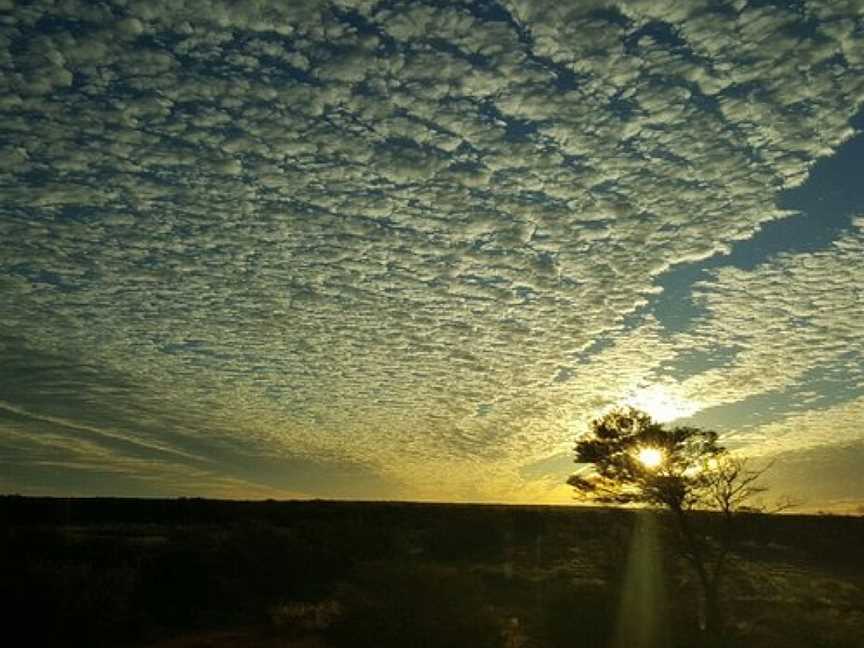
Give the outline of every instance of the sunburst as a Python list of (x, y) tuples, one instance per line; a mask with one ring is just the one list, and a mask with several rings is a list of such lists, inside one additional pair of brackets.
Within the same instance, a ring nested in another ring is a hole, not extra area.
[(648, 387), (636, 388), (622, 403), (648, 413), (656, 422), (665, 423), (673, 420), (690, 416), (697, 412), (701, 407), (699, 403), (676, 394), (668, 387), (659, 384), (655, 384)]

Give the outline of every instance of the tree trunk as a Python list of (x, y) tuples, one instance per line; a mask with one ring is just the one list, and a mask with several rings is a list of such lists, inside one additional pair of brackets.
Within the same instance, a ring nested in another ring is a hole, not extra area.
[(719, 640), (722, 634), (724, 623), (722, 616), (719, 587), (720, 583), (719, 574), (715, 574), (713, 579), (709, 571), (707, 563), (702, 546), (690, 526), (689, 520), (685, 511), (679, 507), (673, 507), (677, 523), (686, 547), (685, 556), (695, 571), (702, 591), (702, 610), (703, 616), (700, 620), (700, 627), (708, 636), (709, 640)]

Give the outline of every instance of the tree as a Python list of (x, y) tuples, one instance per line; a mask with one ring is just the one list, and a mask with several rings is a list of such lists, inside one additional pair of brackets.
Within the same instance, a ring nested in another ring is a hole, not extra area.
[[(724, 625), (720, 598), (721, 588), (734, 538), (734, 516), (739, 511), (764, 510), (747, 504), (752, 498), (766, 489), (755, 483), (767, 468), (751, 469), (746, 460), (732, 455), (720, 445), (716, 432), (688, 426), (666, 428), (641, 411), (629, 407), (616, 409), (593, 421), (588, 435), (576, 441), (575, 463), (586, 464), (587, 471), (569, 477), (568, 482), (580, 496), (597, 502), (620, 504), (638, 503), (662, 508), (671, 512), (682, 542), (683, 556), (694, 570), (703, 596), (704, 628), (710, 635), (719, 636)], [(692, 520), (692, 512), (699, 509), (719, 511), (721, 523), (718, 537), (710, 539), (696, 532)]]

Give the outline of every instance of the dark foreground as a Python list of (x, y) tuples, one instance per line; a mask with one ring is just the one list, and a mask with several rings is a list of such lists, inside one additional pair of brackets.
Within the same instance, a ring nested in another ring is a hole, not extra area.
[[(43, 499), (0, 496), (0, 612), (4, 633), (0, 642), (12, 646), (221, 646), (401, 648), (520, 647), (640, 648), (701, 646), (697, 590), (663, 517), (624, 511), (576, 508), (316, 502), (228, 502), (201, 500)], [(725, 593), (729, 623), (727, 645), (738, 647), (864, 648), (864, 517), (741, 516), (732, 576)], [(702, 533), (711, 534), (711, 516), (698, 520)]]

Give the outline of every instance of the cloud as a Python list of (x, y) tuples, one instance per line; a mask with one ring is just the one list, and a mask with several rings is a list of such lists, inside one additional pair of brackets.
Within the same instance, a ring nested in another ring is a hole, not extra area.
[[(763, 477), (763, 482), (769, 489), (765, 496), (767, 502), (785, 497), (797, 503), (794, 512), (817, 512), (824, 511), (841, 514), (862, 514), (862, 479), (860, 468), (864, 446), (858, 434), (853, 441), (840, 441), (827, 445), (805, 449), (783, 451), (772, 457), (773, 462)], [(842, 426), (847, 421), (831, 416), (836, 413), (826, 413), (824, 424), (834, 421)]]
[[(736, 9), (703, 4), (502, 2), (493, 21), (456, 5), (294, 2), (231, 3), (203, 0), (195, 3), (34, 3), (13, 9), (14, 25), (0, 44), (2, 59), (0, 181), (8, 214), (0, 222), (0, 269), (4, 273), (1, 324), (28, 349), (88, 362), (131, 386), (124, 393), (104, 396), (127, 432), (147, 444), (218, 443), (262, 457), (338, 458), (362, 464), (400, 492), (381, 496), (508, 498), (529, 487), (517, 468), (568, 447), (576, 422), (651, 379), (705, 336), (740, 348), (728, 372), (705, 371), (682, 384), (716, 403), (735, 401), (799, 380), (809, 367), (838, 363), (859, 334), (854, 301), (841, 295), (862, 276), (853, 256), (859, 234), (850, 234), (826, 253), (783, 257), (753, 274), (723, 268), (696, 291), (708, 314), (692, 331), (671, 337), (646, 313), (665, 271), (717, 255), (788, 213), (776, 208), (775, 191), (803, 183), (813, 163), (853, 135), (849, 122), (864, 98), (856, 11), (807, 2), (808, 32), (801, 15), (773, 7)], [(48, 396), (26, 410), (47, 417), (58, 416)], [(33, 387), (49, 394), (63, 379), (51, 373)], [(777, 310), (769, 328), (754, 313)], [(808, 303), (813, 284), (831, 288)], [(146, 411), (152, 423), (136, 426), (134, 415)], [(791, 290), (777, 291), (778, 278), (788, 276)]]
[(860, 340), (864, 334), (859, 286), (864, 273), (860, 252), (864, 243), (861, 227), (855, 227), (824, 250), (805, 254), (785, 253), (749, 271), (733, 268), (720, 268), (696, 288), (695, 299), (705, 309), (694, 328), (680, 339), (681, 348), (700, 346), (735, 348), (734, 359), (722, 367), (693, 376), (684, 384), (691, 393), (705, 394), (716, 403), (739, 401), (751, 394), (785, 390), (791, 385), (806, 384), (813, 374), (835, 371), (849, 386), (864, 385)]

